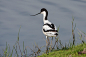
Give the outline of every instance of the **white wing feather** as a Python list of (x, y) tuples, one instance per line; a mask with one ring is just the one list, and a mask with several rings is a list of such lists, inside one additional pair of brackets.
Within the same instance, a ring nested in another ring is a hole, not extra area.
[(45, 25), (44, 24), (43, 29), (48, 30), (52, 30), (52, 28), (51, 28), (47, 25)]

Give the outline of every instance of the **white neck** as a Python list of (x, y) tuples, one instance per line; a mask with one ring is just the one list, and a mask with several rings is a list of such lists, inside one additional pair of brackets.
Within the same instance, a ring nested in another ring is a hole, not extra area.
[(45, 20), (46, 14), (45, 10), (43, 13), (42, 11), (43, 17), (43, 21), (45, 25), (45, 21), (48, 21), (46, 20)]
[(43, 21), (45, 25), (47, 23), (50, 24), (52, 23), (50, 22), (49, 21), (45, 19), (46, 15), (46, 14), (47, 13), (43, 14)]

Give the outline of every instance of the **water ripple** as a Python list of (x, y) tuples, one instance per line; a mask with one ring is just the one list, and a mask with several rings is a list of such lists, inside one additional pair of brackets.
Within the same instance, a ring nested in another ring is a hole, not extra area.
[(78, 0), (71, 0), (74, 1), (85, 3), (86, 3), (86, 1)]
[(40, 2), (45, 4), (50, 5), (56, 6), (57, 4), (52, 2), (41, 0), (39, 0)]

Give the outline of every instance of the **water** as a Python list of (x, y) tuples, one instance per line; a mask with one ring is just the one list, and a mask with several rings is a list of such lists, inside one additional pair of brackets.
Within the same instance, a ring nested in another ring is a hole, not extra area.
[[(86, 33), (86, 5), (86, 1), (84, 0), (57, 0), (59, 1), (55, 0), (34, 0), (36, 1), (32, 0), (31, 1), (29, 0), (0, 0), (0, 52), (1, 50), (0, 54), (1, 54), (3, 50), (1, 49), (5, 49), (6, 45), (6, 41), (10, 46), (12, 48), (15, 43), (17, 39), (18, 33), (20, 26), (21, 26), (19, 37), (20, 38), (19, 40), (21, 48), (22, 50), (23, 46), (23, 42), (24, 40), (25, 46), (28, 46), (32, 48), (35, 43), (36, 42), (40, 47), (46, 44), (46, 43), (43, 38), (45, 38), (45, 37), (42, 32), (42, 26), (43, 24), (42, 15), (34, 16), (29, 16), (35, 14), (39, 12), (40, 12), (41, 7), (42, 8), (46, 8), (48, 10), (49, 14), (48, 19), (58, 27), (59, 27), (60, 24), (60, 26), (59, 35), (60, 39), (62, 42), (63, 43), (68, 43), (70, 39), (71, 42), (72, 40), (71, 36), (72, 34), (72, 27), (71, 20), (72, 22), (72, 17), (73, 15), (75, 20), (74, 23), (76, 23), (76, 27), (75, 31), (76, 39), (77, 40), (79, 36), (77, 32), (78, 32), (77, 28), (78, 28)], [(30, 52), (30, 50), (28, 47), (28, 52)], [(78, 41), (78, 43), (80, 42), (82, 41)], [(45, 48), (44, 49), (45, 51)]]

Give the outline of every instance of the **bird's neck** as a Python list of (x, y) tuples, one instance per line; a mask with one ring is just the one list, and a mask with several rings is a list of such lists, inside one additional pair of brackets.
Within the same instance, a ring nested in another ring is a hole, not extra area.
[(45, 13), (43, 15), (43, 19), (44, 25), (45, 23), (48, 19), (47, 18), (48, 15)]

